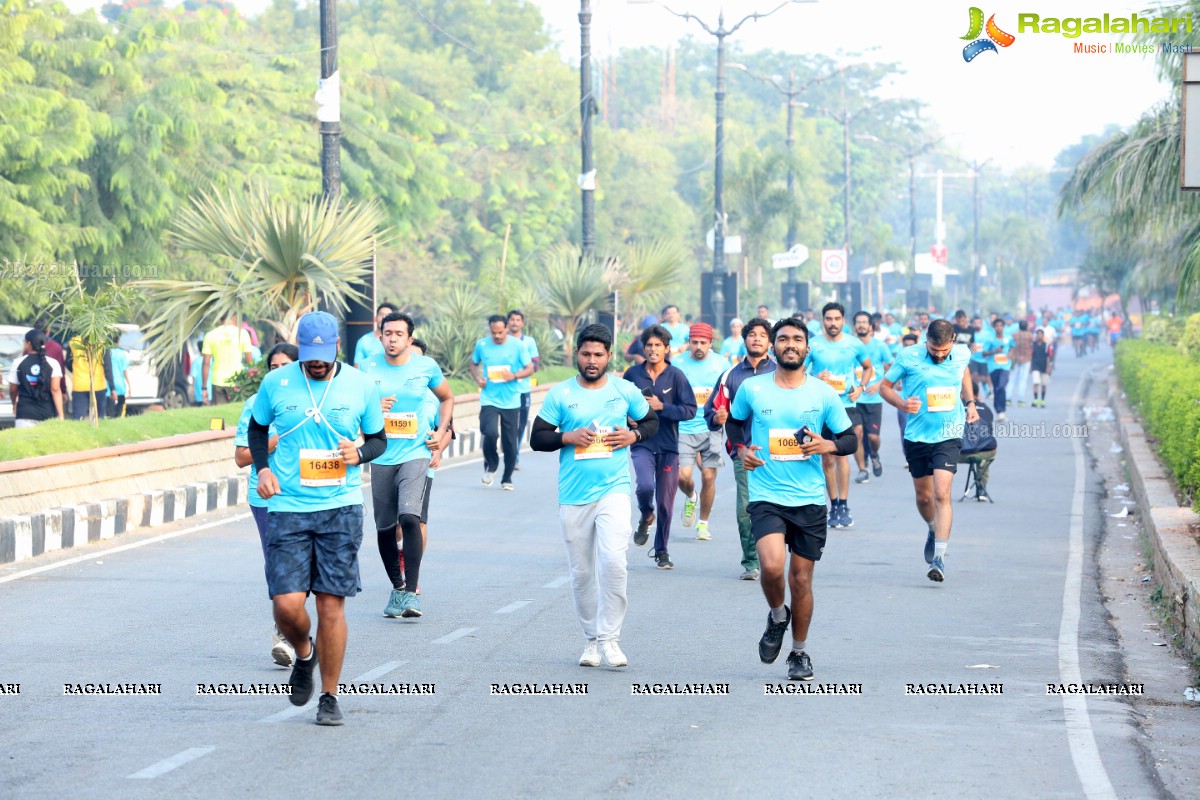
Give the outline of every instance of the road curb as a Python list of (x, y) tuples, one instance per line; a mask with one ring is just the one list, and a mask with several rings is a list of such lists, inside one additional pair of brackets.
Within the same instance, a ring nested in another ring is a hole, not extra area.
[(1154, 574), (1162, 589), (1162, 602), (1172, 620), (1181, 632), (1184, 650), (1193, 658), (1200, 656), (1200, 547), (1188, 527), (1200, 522), (1200, 517), (1188, 507), (1178, 505), (1167, 473), (1147, 440), (1144, 429), (1123, 393), (1115, 389), (1110, 390), (1111, 403), (1116, 410), (1117, 429), (1129, 469), (1131, 486), (1151, 545)]
[[(242, 473), (211, 480), (78, 505), (61, 507), (34, 513), (0, 518), (0, 565), (29, 559), (52, 551), (71, 549), (91, 542), (112, 538), (136, 529), (156, 527), (190, 517), (247, 503), (248, 474)], [(447, 464), (477, 455), (482, 449), (482, 436), (478, 429), (457, 431), (446, 459)], [(364, 484), (369, 483), (369, 475), (364, 473)]]

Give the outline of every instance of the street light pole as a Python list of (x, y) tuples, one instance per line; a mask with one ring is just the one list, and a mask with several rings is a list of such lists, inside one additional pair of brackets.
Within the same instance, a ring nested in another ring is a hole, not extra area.
[(592, 91), (591, 51), (590, 30), (592, 16), (590, 0), (582, 0), (578, 16), (581, 34), (580, 95), (582, 168), (580, 180), (582, 199), (582, 252), (585, 257), (593, 255), (595, 246), (594, 195), (594, 176), (592, 134), (593, 120), (597, 107)]
[[(790, 70), (787, 93), (786, 142), (788, 162), (787, 166), (786, 187), (789, 200), (786, 245), (788, 252), (795, 245), (796, 231), (796, 220), (794, 190), (794, 113), (796, 92), (794, 88), (794, 70)], [(796, 304), (795, 267), (789, 266), (787, 270), (784, 312), (797, 311)]]
[(322, 171), (322, 198), (332, 204), (340, 193), (340, 93), (337, 58), (338, 52), (338, 35), (336, 9), (336, 0), (320, 0), (319, 16), (321, 52), (320, 74), (322, 91), (326, 93), (324, 107), (329, 110), (325, 113), (318, 112), (322, 147), (321, 163)]

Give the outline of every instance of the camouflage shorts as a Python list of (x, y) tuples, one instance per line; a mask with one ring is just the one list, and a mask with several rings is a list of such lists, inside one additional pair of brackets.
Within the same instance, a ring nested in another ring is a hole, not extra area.
[(355, 596), (362, 589), (358, 563), (358, 553), (363, 537), (363, 506), (353, 505), (333, 509), (303, 512), (268, 512), (267, 581), (270, 596), (299, 592), (316, 592), (345, 597)]

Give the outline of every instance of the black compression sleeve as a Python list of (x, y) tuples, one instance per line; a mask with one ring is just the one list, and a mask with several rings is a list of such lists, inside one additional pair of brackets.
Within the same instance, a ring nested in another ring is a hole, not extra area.
[(530, 438), (531, 448), (536, 451), (549, 452), (555, 452), (563, 447), (562, 434), (556, 430), (555, 426), (539, 416), (534, 420)]
[(364, 433), (364, 444), (359, 448), (360, 460), (360, 465), (365, 464), (382, 455), (386, 451), (387, 445), (386, 437), (382, 429), (376, 433), (370, 434)]
[[(834, 437), (836, 449), (835, 455), (842, 456), (852, 455), (857, 452), (858, 444), (858, 438), (852, 426), (845, 431), (838, 434)], [(828, 439), (830, 433), (827, 428), (824, 434)]]
[(256, 470), (261, 471), (269, 468), (268, 452), (269, 448), (269, 426), (260, 425), (251, 414), (248, 430), (248, 444)]

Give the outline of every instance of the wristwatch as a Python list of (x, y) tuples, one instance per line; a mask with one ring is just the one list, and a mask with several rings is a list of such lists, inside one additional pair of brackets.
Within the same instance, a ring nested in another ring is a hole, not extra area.
[(643, 439), (643, 435), (642, 432), (639, 428), (635, 428), (633, 432), (635, 436), (635, 441), (640, 443)]

